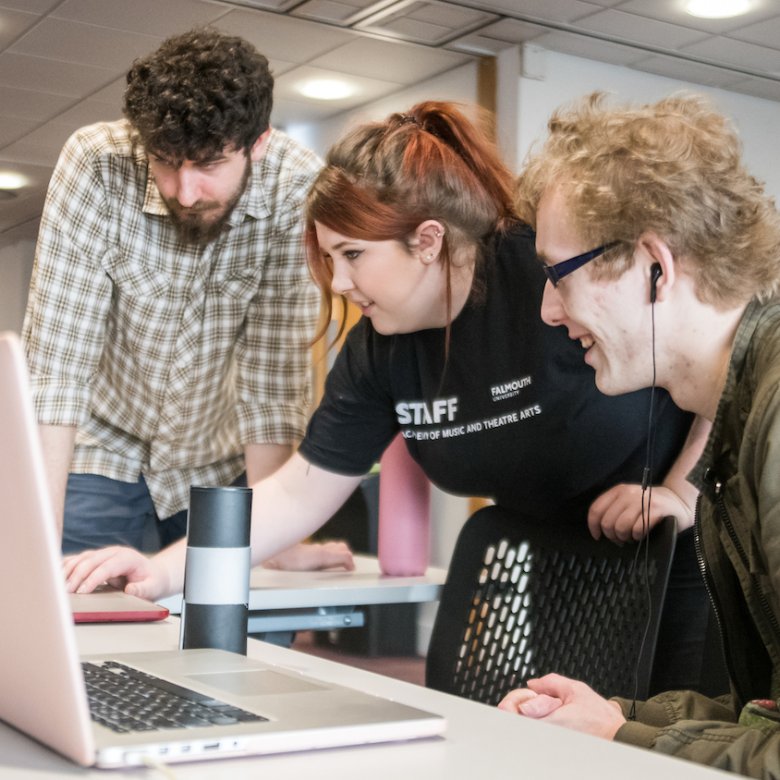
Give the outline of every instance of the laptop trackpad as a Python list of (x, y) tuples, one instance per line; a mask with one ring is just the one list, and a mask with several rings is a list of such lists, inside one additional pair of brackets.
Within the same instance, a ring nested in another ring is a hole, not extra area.
[(305, 692), (325, 689), (325, 686), (316, 685), (310, 681), (268, 670), (247, 670), (243, 671), (188, 675), (189, 678), (238, 696), (276, 695), (280, 694)]

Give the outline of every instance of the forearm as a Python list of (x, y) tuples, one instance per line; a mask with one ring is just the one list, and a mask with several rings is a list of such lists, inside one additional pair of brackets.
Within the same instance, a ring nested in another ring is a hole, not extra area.
[(65, 497), (68, 475), (73, 456), (77, 428), (73, 426), (39, 425), (39, 432), (43, 453), (45, 470), (55, 519), (60, 540), (62, 536)]
[(310, 464), (297, 452), (284, 465), (269, 478), (253, 484), (252, 527), (251, 535), (253, 564), (257, 564), (270, 558), (310, 535), (325, 523), (342, 504), (360, 483), (361, 477), (345, 476), (326, 471)]
[(293, 452), (292, 445), (257, 443), (252, 443), (244, 446), (247, 482), (250, 486), (268, 477), (274, 473), (289, 459)]
[(688, 511), (686, 517), (678, 517), (678, 530), (692, 526), (698, 490), (686, 479), (688, 474), (699, 459), (702, 453), (711, 429), (711, 422), (697, 415), (693, 421), (685, 442), (677, 458), (661, 484), (675, 493), (683, 503)]

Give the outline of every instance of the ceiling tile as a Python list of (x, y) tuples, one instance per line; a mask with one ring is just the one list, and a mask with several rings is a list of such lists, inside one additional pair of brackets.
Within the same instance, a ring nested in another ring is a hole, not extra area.
[(122, 107), (121, 102), (113, 106), (106, 103), (86, 98), (57, 116), (56, 121), (58, 125), (69, 127), (73, 129), (103, 121), (113, 121), (122, 117)]
[(26, 30), (36, 23), (40, 21), (40, 16), (33, 14), (10, 10), (0, 8), (0, 49), (4, 48), (12, 43)]
[(660, 55), (647, 58), (631, 66), (637, 70), (712, 87), (728, 88), (743, 80), (743, 76), (723, 68), (714, 67), (678, 58)]
[(269, 61), (269, 68), (273, 77), (275, 78), (292, 69), (300, 65), (297, 63), (271, 58)]
[(711, 61), (724, 63), (743, 70), (752, 71), (758, 74), (780, 74), (780, 50), (773, 49), (720, 36), (714, 36), (700, 42), (681, 48), (681, 52), (703, 58)]
[(676, 49), (704, 38), (706, 34), (681, 26), (645, 18), (630, 13), (609, 9), (587, 17), (576, 23), (577, 27), (603, 34), (627, 42), (632, 42), (664, 49)]
[(583, 57), (618, 65), (630, 65), (646, 57), (646, 52), (637, 49), (632, 47), (600, 40), (581, 34), (558, 32), (552, 32), (535, 39), (533, 44), (547, 49), (575, 56)]
[(26, 134), (24, 138), (20, 140), (27, 144), (40, 146), (43, 149), (54, 150), (58, 156), (60, 150), (71, 134), (81, 126), (80, 124), (73, 122), (67, 124), (60, 122), (58, 118), (40, 126)]
[(51, 12), (51, 18), (64, 19), (122, 30), (149, 34), (159, 38), (197, 26), (207, 24), (228, 12), (228, 8), (210, 3), (204, 3), (197, 0), (118, 0), (66, 0)]
[(0, 117), (0, 148), (13, 142), (24, 136), (36, 127), (38, 123), (34, 120), (18, 118), (2, 114)]
[(285, 11), (296, 5), (301, 0), (222, 0), (229, 5), (235, 5), (273, 11)]
[(355, 25), (355, 29), (364, 30), (378, 34), (432, 45), (443, 43), (459, 35), (473, 30), (496, 19), (495, 15), (480, 11), (454, 6), (435, 0), (401, 0), (376, 14), (368, 17)]
[(445, 46), (448, 49), (478, 56), (494, 56), (503, 50), (516, 44), (507, 41), (476, 34), (472, 34), (453, 40)]
[(52, 170), (58, 159), (64, 140), (53, 143), (30, 142), (26, 137), (2, 149), (2, 159), (25, 164), (44, 166), (48, 166), (49, 172), (42, 186), (46, 186)]
[(112, 68), (126, 69), (134, 59), (155, 49), (160, 44), (160, 38), (130, 32), (118, 31), (71, 21), (45, 18), (32, 30), (15, 43), (9, 51), (19, 54), (33, 55), (57, 61)]
[(42, 191), (38, 190), (31, 192), (30, 197), (22, 197), (9, 201), (4, 202), (0, 211), (0, 233), (34, 220), (37, 220), (43, 208), (45, 196), (45, 189)]
[(780, 101), (780, 81), (765, 79), (757, 77), (752, 77), (736, 84), (732, 88), (742, 93), (775, 101)]
[(371, 14), (376, 10), (387, 5), (394, 0), (347, 0), (309, 0), (291, 9), (290, 14), (293, 16), (344, 25)]
[(0, 103), (3, 107), (3, 116), (9, 116), (41, 122), (46, 120), (74, 103), (72, 98), (50, 93), (17, 89), (6, 86), (0, 86)]
[(310, 64), (319, 67), (347, 73), (352, 73), (383, 80), (390, 76), (395, 83), (408, 84), (419, 82), (436, 74), (455, 67), (472, 59), (465, 54), (402, 43), (391, 42), (362, 37), (357, 37), (349, 43), (325, 55), (312, 59)]
[(514, 44), (529, 41), (549, 32), (549, 29), (535, 24), (520, 21), (513, 19), (505, 18), (484, 27), (479, 30), (478, 35), (480, 36), (498, 40)]
[(51, 92), (70, 97), (83, 97), (95, 90), (104, 86), (117, 77), (116, 71), (84, 65), (60, 62), (27, 55), (5, 52), (0, 55), (0, 84), (29, 90)]
[(55, 7), (62, 0), (0, 0), (0, 8), (14, 9), (40, 15), (45, 13)]
[(724, 19), (708, 19), (692, 16), (684, 10), (683, 0), (627, 0), (619, 6), (621, 11), (628, 11), (644, 16), (698, 29), (712, 33), (722, 33), (777, 15), (777, 9), (775, 0), (761, 0), (753, 5), (752, 9), (748, 13), (735, 17)]
[(90, 100), (107, 103), (113, 106), (121, 106), (126, 85), (126, 78), (124, 74), (120, 77), (101, 89), (89, 95)]
[(780, 17), (776, 17), (756, 24), (746, 26), (728, 33), (728, 37), (766, 46), (770, 48), (780, 48)]
[[(396, 81), (390, 82), (383, 80), (350, 75), (347, 81), (356, 88), (355, 93), (349, 97), (337, 100), (325, 101), (311, 101), (315, 106), (327, 103), (324, 109), (334, 113), (352, 108), (368, 101), (377, 99), (400, 89), (402, 85)], [(311, 79), (328, 78), (334, 76), (332, 71), (309, 66), (301, 66), (281, 76), (275, 83), (275, 96), (282, 100), (301, 102), (306, 102), (302, 95), (297, 90), (298, 85)]]
[(470, 0), (470, 6), (524, 20), (538, 20), (556, 22), (571, 22), (598, 11), (602, 10), (602, 6), (593, 3), (580, 0)]
[(354, 39), (357, 35), (352, 32), (307, 21), (269, 13), (257, 12), (232, 11), (217, 22), (215, 26), (229, 33), (243, 36), (257, 47), (266, 57), (301, 63), (335, 48)]

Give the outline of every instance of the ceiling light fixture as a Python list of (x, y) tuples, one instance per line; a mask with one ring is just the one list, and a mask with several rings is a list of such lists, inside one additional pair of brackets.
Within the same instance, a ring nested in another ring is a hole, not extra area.
[(0, 190), (17, 190), (22, 188), (29, 184), (29, 179), (25, 176), (19, 173), (11, 171), (0, 171)]
[(312, 79), (301, 84), (298, 88), (299, 92), (306, 97), (313, 99), (326, 101), (343, 99), (352, 96), (355, 92), (355, 88), (347, 82), (337, 79), (331, 79), (323, 78), (321, 79)]
[(686, 7), (686, 11), (691, 15), (703, 18), (727, 18), (746, 13), (750, 7), (750, 0), (688, 0)]

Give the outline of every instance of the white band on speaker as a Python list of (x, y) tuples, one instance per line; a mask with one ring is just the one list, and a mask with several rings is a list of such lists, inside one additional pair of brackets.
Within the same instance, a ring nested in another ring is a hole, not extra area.
[(248, 604), (249, 578), (251, 566), (251, 553), (249, 547), (233, 548), (205, 548), (187, 546), (184, 591), (184, 599), (187, 604)]

